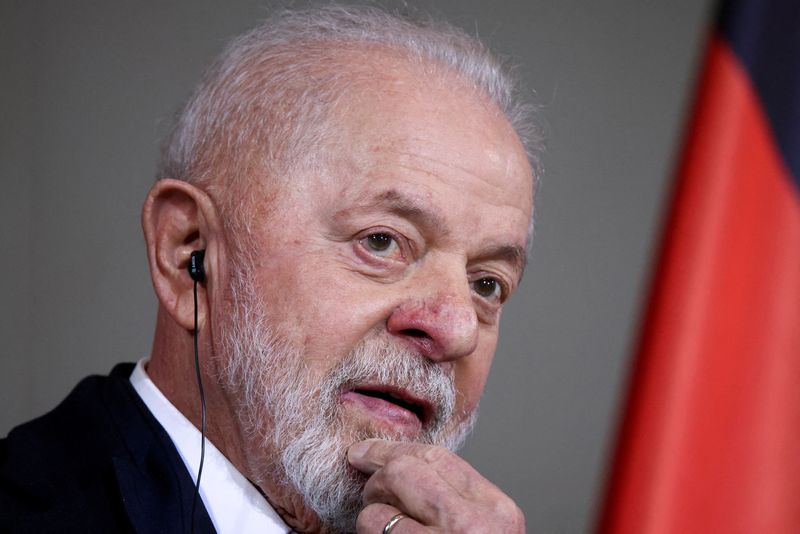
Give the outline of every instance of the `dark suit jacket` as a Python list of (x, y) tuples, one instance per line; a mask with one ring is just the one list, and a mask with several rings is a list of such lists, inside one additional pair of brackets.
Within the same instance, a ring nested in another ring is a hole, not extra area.
[[(139, 532), (190, 533), (191, 512), (194, 484), (170, 438), (145, 406), (129, 382), (133, 364), (119, 364), (108, 377), (92, 376), (81, 381), (65, 400), (50, 413), (13, 429), (6, 439), (0, 440), (0, 532)], [(198, 499), (195, 521), (195, 533), (215, 532), (202, 502)]]

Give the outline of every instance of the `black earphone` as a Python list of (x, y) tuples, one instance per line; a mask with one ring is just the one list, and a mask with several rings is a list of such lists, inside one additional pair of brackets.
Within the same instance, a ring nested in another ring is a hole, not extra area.
[(191, 252), (188, 267), (189, 275), (195, 282), (199, 282), (201, 283), (205, 281), (204, 259), (205, 251), (201, 249)]
[(206, 281), (206, 276), (204, 266), (204, 260), (205, 250), (196, 250), (191, 252), (189, 262), (187, 267), (190, 277), (194, 282), (193, 286), (194, 308), (194, 322), (193, 337), (195, 368), (198, 387), (201, 404), (201, 454), (191, 511), (191, 532), (195, 532), (195, 513), (197, 501), (199, 497), (199, 488), (203, 469), (205, 452), (206, 408), (204, 392), (199, 362), (198, 335), (198, 311), (197, 284)]

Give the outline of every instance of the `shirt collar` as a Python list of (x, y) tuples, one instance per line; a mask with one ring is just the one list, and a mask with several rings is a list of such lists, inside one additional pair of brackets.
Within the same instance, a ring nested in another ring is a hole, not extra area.
[[(291, 531), (260, 493), (210, 441), (206, 438), (205, 457), (200, 488), (200, 496), (217, 531), (221, 533), (244, 533), (285, 534)], [(148, 360), (144, 358), (138, 362), (130, 377), (130, 382), (145, 404), (165, 430), (172, 440), (192, 478), (196, 480), (200, 461), (201, 447), (201, 433), (162, 393), (146, 373), (145, 366)]]

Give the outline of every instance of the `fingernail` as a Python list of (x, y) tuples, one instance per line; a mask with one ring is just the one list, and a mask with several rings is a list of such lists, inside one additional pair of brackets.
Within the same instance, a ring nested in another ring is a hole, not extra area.
[(348, 448), (347, 453), (348, 460), (352, 462), (353, 461), (361, 459), (366, 453), (370, 447), (370, 443), (367, 441), (361, 441), (353, 444)]

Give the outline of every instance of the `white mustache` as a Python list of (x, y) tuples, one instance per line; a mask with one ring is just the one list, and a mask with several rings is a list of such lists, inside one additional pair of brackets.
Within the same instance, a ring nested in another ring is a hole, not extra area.
[(357, 384), (370, 383), (385, 385), (402, 389), (430, 404), (434, 408), (431, 420), (427, 422), (426, 433), (435, 434), (443, 429), (452, 417), (455, 409), (456, 390), (453, 376), (440, 365), (413, 351), (393, 346), (388, 342), (377, 339), (367, 339), (358, 344), (348, 355), (328, 372), (321, 384), (322, 395), (328, 403), (336, 404), (335, 397), (340, 392)]

